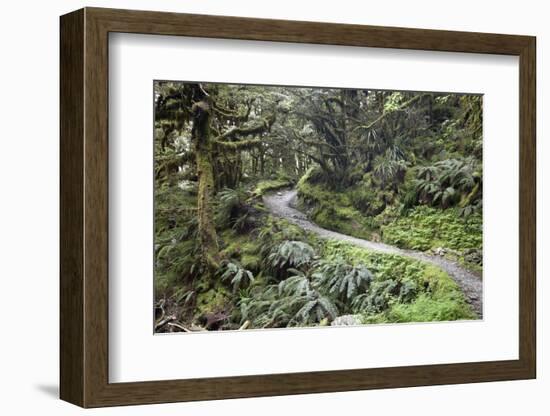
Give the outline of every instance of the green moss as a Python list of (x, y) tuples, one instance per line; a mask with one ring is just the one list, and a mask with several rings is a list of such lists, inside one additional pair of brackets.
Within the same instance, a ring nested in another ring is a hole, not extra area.
[(418, 206), (405, 217), (400, 218), (382, 227), (382, 237), (384, 242), (401, 247), (419, 250), (427, 250), (439, 247), (460, 251), (475, 249), (482, 250), (482, 218), (480, 213), (464, 218), (459, 216), (457, 209), (441, 210), (424, 206)]
[(452, 292), (442, 296), (434, 297), (427, 293), (422, 293), (417, 296), (415, 300), (409, 303), (403, 303), (395, 302), (390, 305), (389, 309), (381, 313), (370, 315), (362, 314), (362, 322), (366, 324), (389, 323), (424, 322), (467, 320), (477, 319), (477, 317), (470, 307), (459, 293)]
[[(381, 235), (384, 242), (398, 247), (424, 251), (440, 247), (454, 251), (455, 259), (475, 271), (480, 271), (482, 242), (482, 217), (479, 212), (467, 217), (460, 217), (458, 208), (441, 209), (424, 206), (418, 206), (411, 210), (405, 211), (413, 177), (412, 173), (405, 177), (405, 184), (399, 195), (387, 190), (380, 189), (369, 172), (358, 183), (344, 190), (331, 190), (321, 183), (314, 183), (314, 173), (309, 172), (298, 181), (299, 209), (309, 213), (311, 220), (322, 227), (356, 237), (376, 240)], [(472, 250), (476, 250), (474, 254), (467, 254)]]
[(260, 272), (262, 258), (260, 254), (261, 243), (256, 236), (238, 234), (234, 231), (229, 229), (220, 233), (224, 244), (224, 248), (221, 252), (221, 257), (224, 259), (237, 259), (245, 269), (249, 270), (255, 273)]
[(222, 257), (228, 259), (232, 257), (240, 257), (242, 252), (242, 248), (249, 242), (249, 236), (236, 233), (233, 229), (226, 229), (219, 233), (223, 242), (223, 249), (221, 252)]
[(221, 285), (217, 285), (217, 286), (205, 292), (197, 294), (196, 307), (196, 311), (199, 316), (205, 313), (212, 313), (218, 312), (225, 309), (230, 302), (231, 296), (230, 292)]
[(307, 242), (312, 238), (308, 233), (298, 226), (282, 219), (269, 216), (258, 234), (263, 237), (263, 241), (258, 241), (258, 244), (262, 244), (262, 249), (264, 243), (268, 243), (272, 245), (276, 245), (285, 240), (291, 240)]
[(262, 196), (268, 192), (292, 186), (292, 182), (287, 179), (275, 179), (273, 180), (268, 180), (260, 181), (256, 186), (253, 192), (254, 196)]
[(241, 257), (241, 264), (245, 269), (253, 271), (259, 270), (261, 266), (261, 260), (262, 262), (261, 256), (260, 256), (256, 254), (243, 254)]
[(450, 295), (436, 299), (432, 298), (425, 294), (421, 294), (414, 302), (407, 304), (403, 303), (395, 304), (386, 312), (385, 317), (388, 322), (393, 322), (397, 323), (406, 322), (420, 322), (443, 321), (468, 320), (477, 318), (472, 311), (468, 304)]
[(354, 264), (362, 263), (375, 274), (375, 281), (380, 282), (388, 280), (395, 280), (401, 282), (411, 282), (418, 292), (411, 302), (399, 302), (396, 297), (391, 301), (387, 310), (381, 313), (363, 315), (363, 322), (368, 323), (419, 322), (461, 320), (476, 319), (476, 315), (466, 301), (462, 292), (454, 280), (444, 271), (433, 265), (397, 255), (379, 253), (352, 246), (341, 242), (328, 241), (323, 246), (323, 257), (332, 258), (341, 255)]
[(298, 184), (299, 205), (302, 210), (310, 211), (310, 217), (315, 223), (324, 228), (361, 238), (371, 238), (372, 234), (376, 227), (371, 218), (364, 216), (359, 210), (354, 207), (351, 196), (354, 190), (349, 190), (346, 192), (339, 192), (327, 190), (320, 185), (315, 185), (310, 183), (302, 178)]
[(393, 192), (386, 190), (382, 190), (379, 185), (372, 176), (372, 173), (363, 174), (363, 179), (346, 191), (354, 208), (360, 211), (364, 215), (368, 217), (373, 217), (381, 213), (394, 198)]
[[(212, 145), (210, 142), (210, 134), (209, 117), (202, 117), (199, 122), (204, 126), (192, 129), (196, 136), (194, 140), (196, 143), (195, 147), (196, 163), (198, 175), (197, 218), (198, 216), (198, 237), (200, 244), (201, 263), (211, 271), (219, 267), (219, 249), (214, 219), (213, 205), (214, 183), (214, 171), (212, 157)], [(195, 103), (194, 107), (204, 103)], [(208, 109), (205, 113), (209, 116)]]
[[(414, 281), (423, 287), (426, 280), (432, 276), (432, 266), (414, 259), (398, 255), (381, 253), (357, 247), (347, 243), (329, 240), (324, 243), (322, 250), (322, 258), (331, 259), (341, 256), (353, 264), (363, 264), (376, 275), (376, 280), (382, 281), (396, 278), (410, 280)], [(451, 283), (453, 283), (452, 279), (442, 272)]]

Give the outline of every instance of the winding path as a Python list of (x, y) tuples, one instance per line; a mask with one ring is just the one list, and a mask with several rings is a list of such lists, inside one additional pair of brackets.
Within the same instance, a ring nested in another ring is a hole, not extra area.
[(449, 274), (461, 288), (467, 300), (481, 319), (482, 315), (482, 280), (477, 276), (460, 265), (456, 262), (447, 259), (438, 255), (432, 255), (418, 251), (402, 249), (382, 243), (357, 238), (322, 228), (310, 221), (304, 213), (294, 208), (297, 195), (297, 190), (287, 190), (264, 196), (263, 200), (266, 207), (275, 215), (291, 222), (306, 230), (314, 233), (322, 238), (331, 239), (347, 242), (356, 246), (384, 253), (401, 255), (429, 263), (439, 267)]

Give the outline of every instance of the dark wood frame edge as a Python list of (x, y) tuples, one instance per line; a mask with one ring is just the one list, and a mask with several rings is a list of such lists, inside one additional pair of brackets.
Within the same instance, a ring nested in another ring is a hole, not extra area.
[[(536, 41), (534, 37), (524, 36), (335, 24), (93, 8), (85, 8), (62, 16), (60, 20), (60, 134), (60, 398), (83, 407), (91, 407), (327, 392), (525, 379), (536, 378), (536, 167), (535, 129), (536, 125)], [(282, 374), (126, 383), (108, 383), (108, 80), (108, 32), (118, 32), (376, 47), (514, 55), (520, 59), (520, 224), (520, 272), (519, 360)]]

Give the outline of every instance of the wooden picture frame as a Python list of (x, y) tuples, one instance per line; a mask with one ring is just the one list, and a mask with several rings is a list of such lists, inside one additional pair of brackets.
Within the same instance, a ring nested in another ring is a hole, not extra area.
[[(95, 8), (84, 8), (61, 17), (61, 96), (61, 158), (60, 327), (60, 394), (62, 399), (83, 407), (91, 407), (344, 391), (536, 378), (536, 373), (536, 256), (536, 238), (535, 63), (536, 43), (534, 37), (522, 36), (319, 23)], [(108, 36), (110, 32), (305, 43), (509, 55), (519, 56), (520, 76), (519, 109), (520, 129), (519, 158), (520, 162), (519, 209), (519, 359), (515, 360), (348, 370), (124, 383), (109, 383), (108, 374), (108, 73)]]

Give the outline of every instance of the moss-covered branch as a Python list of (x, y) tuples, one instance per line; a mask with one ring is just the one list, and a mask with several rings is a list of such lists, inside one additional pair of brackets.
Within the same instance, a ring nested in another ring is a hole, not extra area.
[(262, 140), (258, 139), (251, 139), (249, 140), (244, 140), (232, 142), (226, 142), (217, 140), (213, 143), (219, 148), (225, 150), (233, 151), (237, 151), (248, 150), (256, 147), (262, 145)]
[(213, 110), (217, 113), (228, 119), (232, 119), (243, 122), (248, 120), (252, 107), (252, 103), (255, 102), (253, 98), (246, 103), (246, 109), (243, 113), (236, 110), (225, 108), (218, 103), (214, 103)]
[(269, 130), (275, 121), (275, 114), (272, 114), (264, 118), (256, 121), (252, 125), (248, 126), (239, 127), (235, 127), (227, 131), (214, 139), (216, 140), (214, 141), (221, 142), (225, 141), (241, 136), (257, 135)]
[(369, 130), (381, 121), (387, 117), (387, 116), (396, 112), (402, 111), (409, 106), (424, 97), (430, 94), (419, 94), (402, 104), (397, 108), (391, 111), (384, 112), (372, 122), (366, 125), (361, 125), (354, 128), (353, 131), (354, 132), (361, 129)]

